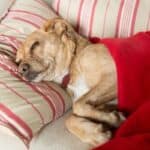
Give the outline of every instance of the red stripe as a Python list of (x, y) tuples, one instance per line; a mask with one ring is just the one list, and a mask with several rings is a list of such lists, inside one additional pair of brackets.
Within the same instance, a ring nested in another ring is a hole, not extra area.
[(0, 111), (4, 112), (5, 114), (6, 115), (10, 118), (14, 120), (17, 124), (27, 132), (31, 140), (33, 136), (31, 128), (20, 118), (8, 108), (4, 105), (1, 103), (0, 104)]
[(48, 96), (42, 92), (46, 89), (42, 90), (38, 90), (41, 88), (37, 86), (35, 86), (33, 85), (35, 91), (37, 92), (41, 95), (42, 95), (45, 100), (47, 100), (47, 101), (49, 104), (52, 110), (52, 121), (56, 119), (56, 115), (57, 111), (56, 112), (55, 103), (54, 105), (52, 98), (51, 100), (51, 96), (50, 98), (48, 94)]
[(29, 144), (30, 140), (26, 137), (19, 131), (18, 130), (16, 127), (11, 124), (10, 125), (10, 121), (9, 123), (5, 118), (2, 118), (4, 117), (0, 115), (0, 125), (5, 127), (6, 128), (7, 128), (12, 131), (15, 135), (20, 136), (18, 137), (22, 139), (21, 140), (26, 144)]
[(19, 75), (15, 73), (17, 72), (15, 72), (9, 68), (5, 65), (0, 62), (0, 67), (1, 67), (5, 70), (10, 72), (13, 76), (17, 78), (21, 81), (25, 83), (25, 84), (33, 89), (33, 90), (44, 98), (45, 101), (46, 99), (46, 101), (50, 107), (52, 111), (53, 115), (52, 113), (52, 120), (54, 120), (56, 115), (56, 111), (54, 106), (50, 99), (36, 88), (37, 87), (31, 84), (31, 83), (24, 80), (18, 76)]
[(91, 14), (90, 21), (89, 30), (88, 37), (91, 37), (92, 29), (94, 17), (94, 14), (97, 2), (99, 1), (95, 0), (94, 1)]
[[(10, 10), (10, 12), (17, 12), (29, 14), (34, 16), (38, 17), (43, 20), (46, 21), (47, 19), (39, 15), (32, 12), (21, 10)], [(18, 15), (19, 15), (19, 14), (18, 13)]]
[(12, 18), (20, 21), (22, 21), (31, 25), (35, 27), (36, 28), (40, 28), (40, 26), (26, 19), (25, 19), (18, 17), (14, 17)]
[(131, 27), (130, 34), (131, 35), (133, 35), (134, 31), (134, 28), (136, 19), (137, 11), (139, 4), (139, 0), (136, 0), (136, 2), (133, 14)]
[(15, 53), (17, 51), (15, 47), (9, 44), (1, 42), (1, 41), (0, 39), (0, 44), (7, 46), (9, 46)]
[(38, 109), (30, 102), (27, 100), (29, 99), (27, 99), (23, 96), (21, 95), (16, 91), (12, 88), (10, 87), (5, 83), (1, 81), (0, 80), (0, 84), (2, 84), (3, 85), (13, 93), (14, 93), (22, 99), (25, 100), (26, 103), (30, 105), (31, 105), (31, 106), (36, 113), (37, 111), (38, 116), (39, 115), (43, 125), (44, 125), (44, 119), (42, 115)]
[(118, 13), (117, 20), (116, 29), (116, 33), (115, 37), (118, 37), (119, 35), (120, 22), (121, 20), (122, 11), (124, 4), (125, 0), (121, 0), (120, 7)]
[(62, 0), (58, 0), (56, 6), (56, 14), (59, 15), (60, 2)]
[(103, 31), (102, 29), (103, 33), (102, 31), (102, 37), (104, 37), (105, 28), (106, 18), (108, 9), (110, 2), (110, 0), (108, 0), (105, 12), (104, 16), (103, 27)]
[(3, 35), (0, 35), (1, 36), (5, 38), (5, 37), (9, 39), (7, 40), (10, 40), (10, 43), (14, 43), (13, 44), (17, 50), (18, 48), (22, 43), (22, 42), (17, 39), (17, 38), (13, 36), (5, 35), (1, 34)]
[(0, 113), (0, 122), (3, 123), (8, 123), (6, 119), (2, 116), (1, 115)]
[(63, 105), (63, 114), (65, 111), (65, 104), (64, 99), (60, 93), (47, 83), (46, 84), (47, 86), (57, 94), (61, 101)]
[(13, 52), (16, 52), (18, 48), (21, 44), (22, 43), (15, 38), (16, 37), (4, 35), (0, 35), (0, 40), (1, 44), (9, 46), (15, 51)]
[(81, 18), (81, 14), (84, 1), (85, 0), (80, 0), (80, 3), (77, 17), (77, 28), (76, 26), (77, 32), (79, 32), (80, 24)]

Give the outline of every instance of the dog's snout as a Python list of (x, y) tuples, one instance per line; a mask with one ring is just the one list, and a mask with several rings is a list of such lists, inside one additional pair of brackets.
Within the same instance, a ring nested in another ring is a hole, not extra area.
[(26, 63), (23, 64), (22, 63), (19, 69), (19, 72), (23, 75), (29, 74), (28, 73), (30, 69), (30, 65)]

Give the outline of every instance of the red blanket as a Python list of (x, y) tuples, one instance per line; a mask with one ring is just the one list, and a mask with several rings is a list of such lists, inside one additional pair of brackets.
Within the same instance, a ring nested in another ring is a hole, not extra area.
[(132, 37), (124, 39), (104, 39), (102, 40), (98, 39), (94, 39), (94, 42), (98, 42), (103, 43), (109, 48), (112, 55), (115, 61), (117, 69), (118, 79), (118, 97), (119, 109), (127, 114), (128, 114), (127, 120), (123, 123), (119, 129), (118, 129), (114, 138), (107, 143), (93, 150), (150, 150), (150, 32), (144, 32), (136, 35)]

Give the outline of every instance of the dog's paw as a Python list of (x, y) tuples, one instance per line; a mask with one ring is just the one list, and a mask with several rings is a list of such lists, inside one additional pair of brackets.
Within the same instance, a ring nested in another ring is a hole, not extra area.
[(104, 144), (110, 140), (112, 136), (112, 135), (111, 131), (107, 130), (108, 131), (103, 131), (99, 129), (96, 130), (96, 131), (90, 134), (87, 138), (85, 142), (89, 143), (90, 145), (94, 146), (94, 147), (99, 145), (99, 146)]
[(89, 144), (93, 146), (101, 145), (109, 141), (112, 136), (112, 134), (110, 130), (105, 126), (107, 125), (102, 123), (98, 123), (92, 122), (93, 121), (86, 119), (88, 118), (83, 118), (78, 116), (72, 115), (66, 121), (66, 126), (69, 131), (78, 137), (81, 141)]
[(125, 118), (123, 114), (120, 112), (115, 110), (111, 112), (110, 112), (107, 117), (109, 118), (107, 122), (109, 124), (113, 126), (114, 127), (118, 127), (124, 122)]
[(116, 105), (112, 105), (108, 104), (110, 105), (102, 105), (97, 108), (96, 108), (99, 112), (99, 119), (98, 117), (99, 121), (100, 121), (104, 122), (108, 124), (113, 127), (119, 127), (121, 124), (125, 119), (124, 115), (120, 112), (118, 110)]

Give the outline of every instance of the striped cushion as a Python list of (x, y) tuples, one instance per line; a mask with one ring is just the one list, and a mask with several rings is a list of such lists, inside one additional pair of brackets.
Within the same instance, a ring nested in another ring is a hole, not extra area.
[[(45, 82), (41, 83), (30, 83), (26, 81), (19, 76), (17, 71), (17, 67), (9, 58), (4, 55), (0, 54), (0, 126), (8, 128), (0, 128), (1, 129), (9, 129), (13, 135), (17, 135), (24, 143), (28, 145), (33, 136), (38, 132), (48, 123), (55, 120), (64, 113), (67, 109), (71, 107), (71, 101), (67, 94), (58, 86), (56, 84), (52, 83)], [(0, 48), (3, 47), (13, 51), (15, 53), (21, 42), (26, 36), (34, 30), (38, 28), (46, 19), (55, 16), (55, 15), (47, 5), (41, 0), (18, 0), (12, 7), (7, 15), (0, 25)]]
[(16, 0), (16, 1), (12, 7), (10, 8), (8, 13), (5, 17), (0, 24), (0, 34), (3, 34), (9, 36), (14, 36), (20, 40), (24, 40), (25, 37), (32, 32), (41, 26), (47, 19), (52, 18), (56, 16), (51, 9), (46, 3), (41, 0)]
[(9, 9), (13, 4), (15, 0), (1, 0), (0, 3), (0, 19), (1, 19), (6, 15), (7, 15)]
[(88, 37), (96, 36), (99, 37), (126, 37), (132, 35), (137, 32), (141, 31), (150, 30), (150, 0), (53, 0), (52, 6), (57, 13), (68, 20), (76, 27), (79, 32)]

